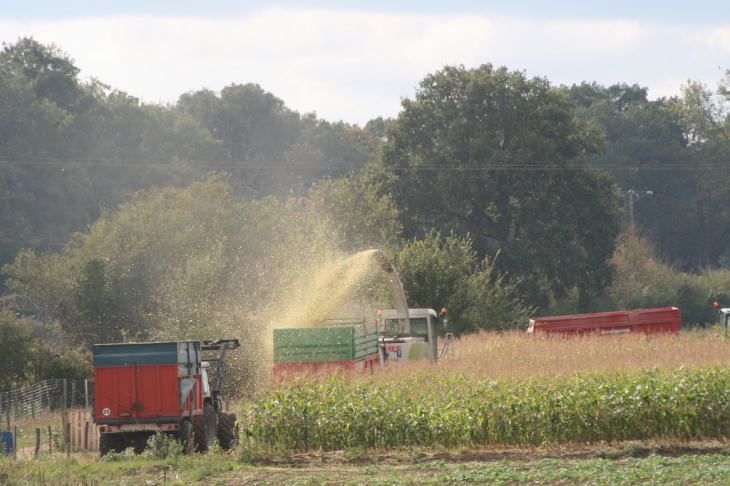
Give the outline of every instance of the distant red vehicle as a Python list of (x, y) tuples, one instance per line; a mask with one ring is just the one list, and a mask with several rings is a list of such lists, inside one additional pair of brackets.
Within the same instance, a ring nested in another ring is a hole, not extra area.
[(547, 317), (537, 317), (530, 320), (530, 324), (527, 333), (542, 333), (583, 334), (590, 333), (609, 335), (641, 332), (645, 334), (668, 333), (678, 334), (681, 324), (679, 308), (674, 307), (644, 309), (588, 314)]

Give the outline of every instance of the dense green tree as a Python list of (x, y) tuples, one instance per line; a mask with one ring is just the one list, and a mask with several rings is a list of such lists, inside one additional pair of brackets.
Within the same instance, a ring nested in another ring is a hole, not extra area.
[(229, 159), (220, 141), (192, 116), (174, 107), (142, 104), (135, 98), (111, 89), (95, 80), (82, 81), (73, 60), (56, 46), (42, 44), (31, 38), (24, 38), (12, 45), (5, 45), (0, 54), (0, 224), (0, 264), (8, 263), (21, 248), (47, 251), (60, 249), (73, 232), (82, 230), (101, 215), (101, 208), (113, 209), (127, 201), (129, 194), (148, 187), (187, 184), (215, 166), (207, 165), (224, 162)]
[(686, 259), (694, 265), (711, 266), (717, 264), (721, 255), (730, 250), (728, 242), (730, 238), (730, 156), (730, 109), (728, 105), (730, 98), (725, 88), (730, 77), (728, 72), (724, 81), (720, 83), (717, 91), (713, 92), (699, 82), (689, 82), (681, 88), (682, 95), (675, 105), (690, 154), (690, 159), (694, 170), (685, 175), (686, 184), (684, 229), (689, 233), (683, 240)]
[(719, 257), (727, 247), (726, 241), (730, 234), (730, 226), (725, 209), (730, 204), (727, 171), (721, 168), (727, 158), (724, 152), (723, 115), (719, 110), (719, 100), (705, 87), (697, 82), (684, 86), (682, 98), (648, 100), (646, 88), (621, 84), (605, 87), (595, 84), (582, 83), (566, 90), (578, 104), (577, 113), (579, 119), (598, 125), (606, 134), (606, 151), (590, 159), (590, 163), (613, 174), (622, 190), (653, 191), (653, 196), (644, 198), (634, 206), (635, 221), (657, 246), (659, 250), (686, 269), (717, 263)]
[(469, 239), (453, 235), (443, 238), (438, 232), (432, 231), (424, 239), (411, 241), (397, 254), (396, 264), (410, 308), (448, 308), (449, 331), (458, 335), (483, 329), (500, 330), (526, 328), (533, 309), (525, 305), (519, 297), (516, 283), (507, 283), (502, 275), (498, 273), (492, 261), (487, 258), (480, 263)]
[(368, 121), (365, 126), (364, 129), (377, 139), (382, 141), (386, 141), (387, 132), (386, 127), (388, 123), (392, 122), (392, 118), (384, 119), (381, 116), (376, 118)]
[(78, 128), (83, 124), (81, 120), (89, 113), (89, 96), (77, 79), (78, 71), (66, 55), (54, 46), (45, 46), (31, 39), (20, 39), (17, 44), (4, 47), (0, 54), (0, 219), (0, 263), (7, 263), (19, 249), (25, 247), (38, 247), (43, 244), (59, 249), (59, 243), (66, 241), (71, 231), (80, 230), (90, 222), (85, 199), (89, 186), (89, 180), (77, 164), (59, 163), (54, 158), (72, 156), (85, 140)]
[(231, 84), (218, 93), (205, 89), (180, 96), (177, 107), (206, 127), (215, 139), (221, 142), (231, 160), (223, 167), (232, 174), (230, 181), (237, 193), (252, 197), (274, 195), (279, 197), (300, 196), (306, 193), (307, 185), (327, 177), (337, 177), (360, 169), (373, 160), (377, 141), (369, 132), (342, 122), (332, 123), (317, 118), (313, 113), (302, 115), (287, 108), (282, 100), (265, 91), (258, 85), (249, 83), (244, 85)]
[(0, 368), (2, 372), (0, 376), (0, 392), (24, 385), (30, 372), (30, 356), (34, 343), (32, 333), (27, 324), (20, 320), (9, 310), (5, 308), (0, 308)]
[(317, 181), (353, 173), (372, 161), (378, 141), (370, 132), (342, 122), (330, 123), (310, 114), (302, 115), (286, 107), (283, 101), (254, 84), (231, 84), (218, 93), (205, 89), (184, 94), (176, 105), (148, 104), (95, 80), (83, 80), (73, 59), (54, 44), (43, 44), (31, 38), (22, 38), (0, 50), (0, 265), (8, 263), (19, 250), (27, 247), (37, 252), (59, 250), (74, 232), (81, 231), (101, 216), (103, 208), (112, 211), (130, 200), (130, 194), (152, 187), (185, 186), (210, 171), (227, 171), (234, 193), (250, 199), (275, 195), (281, 199), (303, 196)]
[(6, 303), (20, 315), (27, 317), (32, 327), (33, 335), (39, 343), (51, 347), (56, 346), (63, 342), (63, 328), (65, 323), (60, 318), (62, 314), (61, 307), (73, 294), (73, 277), (61, 253), (48, 253), (40, 256), (31, 250), (26, 249), (18, 253), (13, 262), (2, 267), (2, 271), (8, 278), (6, 285), (9, 293), (4, 296)]
[(521, 277), (523, 290), (531, 302), (544, 308), (552, 297), (560, 297), (576, 286), (581, 290), (581, 307), (586, 308), (592, 297), (611, 282), (612, 269), (608, 261), (612, 255), (618, 230), (617, 193), (612, 177), (588, 167), (584, 157), (601, 149), (602, 136), (595, 127), (576, 122), (573, 105), (566, 95), (541, 78), (528, 79), (523, 73), (484, 65), (478, 68), (448, 67), (425, 78), (420, 84), (414, 99), (402, 100), (403, 109), (396, 120), (388, 126), (387, 142), (383, 147), (382, 166), (393, 175), (383, 187), (392, 194), (401, 212), (407, 238), (417, 237), (435, 228), (473, 237), (475, 251), (481, 257), (502, 250), (496, 266), (510, 278)]
[(29, 367), (31, 373), (31, 377), (28, 384), (53, 379), (85, 380), (93, 378), (93, 371), (91, 353), (85, 350), (68, 347), (62, 350), (46, 347), (48, 346), (36, 346), (30, 356), (32, 358)]
[(256, 197), (266, 196), (277, 177), (296, 168), (288, 156), (291, 149), (301, 135), (302, 125), (299, 114), (288, 109), (282, 100), (265, 91), (258, 85), (249, 83), (244, 85), (234, 84), (226, 87), (218, 93), (205, 89), (185, 94), (180, 97), (177, 106), (181, 111), (190, 115), (207, 129), (214, 139), (220, 141), (230, 160), (226, 168), (232, 175), (231, 181), (237, 192)]
[(73, 63), (69, 56), (53, 44), (45, 45), (36, 41), (32, 38), (20, 38), (17, 43), (12, 45), (5, 45), (0, 55), (1, 73), (10, 77), (22, 77), (28, 80), (39, 98), (46, 99), (64, 109), (68, 110), (77, 106), (79, 98), (83, 96), (83, 91), (77, 79), (80, 70)]
[(398, 212), (390, 196), (379, 194), (379, 185), (368, 182), (366, 178), (345, 178), (325, 181), (310, 191), (307, 201), (308, 206), (325, 221), (339, 240), (339, 248), (349, 253), (374, 248), (383, 249), (390, 253), (400, 246), (400, 236), (402, 229), (398, 216)]
[(305, 123), (301, 139), (293, 154), (294, 159), (312, 168), (310, 174), (319, 177), (335, 177), (358, 171), (374, 160), (375, 137), (368, 131), (342, 122), (332, 123), (309, 116), (304, 119)]

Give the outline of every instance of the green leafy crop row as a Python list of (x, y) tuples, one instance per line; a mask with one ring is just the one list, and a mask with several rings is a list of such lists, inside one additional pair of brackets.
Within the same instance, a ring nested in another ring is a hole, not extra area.
[(250, 406), (246, 424), (246, 433), (251, 443), (266, 447), (283, 447), (300, 450), (318, 449), (333, 450), (355, 447), (394, 448), (402, 446), (540, 445), (546, 443), (561, 443), (660, 439), (695, 440), (730, 436), (730, 409), (727, 394), (730, 384), (730, 366), (703, 369), (645, 370), (628, 373), (595, 373), (556, 378), (537, 378), (527, 381), (507, 380), (503, 381), (471, 380), (461, 375), (449, 376), (424, 372), (389, 382), (370, 380), (353, 384), (335, 377), (326, 382), (300, 380), (286, 388), (264, 393)]

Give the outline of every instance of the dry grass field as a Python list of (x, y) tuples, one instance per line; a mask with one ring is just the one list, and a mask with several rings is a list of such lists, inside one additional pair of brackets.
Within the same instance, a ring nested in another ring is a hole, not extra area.
[[(725, 339), (723, 330), (716, 328), (684, 330), (678, 336), (669, 334), (647, 336), (643, 334), (586, 335), (565, 337), (561, 335), (530, 335), (520, 331), (496, 332), (481, 332), (464, 336), (454, 341), (454, 353), (431, 365), (423, 361), (400, 363), (391, 362), (385, 367), (375, 367), (374, 377), (384, 380), (395, 380), (425, 371), (445, 376), (462, 375), (472, 380), (497, 379), (507, 378), (521, 380), (551, 376), (565, 376), (586, 372), (626, 372), (644, 369), (672, 369), (687, 368), (694, 369), (730, 365), (730, 339)], [(355, 382), (371, 378), (356, 371), (343, 371), (338, 374), (338, 379)], [(308, 374), (305, 378), (328, 381), (332, 376), (332, 371), (328, 370), (320, 375)], [(277, 388), (287, 383), (273, 383), (264, 389)], [(439, 350), (443, 345), (443, 338), (439, 339)]]
[[(696, 331), (684, 331), (678, 335), (666, 335), (646, 336), (642, 334), (629, 334), (605, 336), (591, 335), (569, 337), (538, 335), (533, 336), (519, 331), (501, 333), (483, 332), (462, 337), (454, 342), (454, 356), (445, 358), (434, 365), (441, 374), (462, 374), (473, 379), (490, 379), (509, 378), (524, 379), (545, 376), (571, 375), (582, 372), (605, 371), (623, 372), (640, 369), (700, 368), (730, 364), (730, 341), (717, 329)], [(424, 362), (410, 362), (375, 371), (386, 375), (403, 373), (407, 374), (423, 368)]]

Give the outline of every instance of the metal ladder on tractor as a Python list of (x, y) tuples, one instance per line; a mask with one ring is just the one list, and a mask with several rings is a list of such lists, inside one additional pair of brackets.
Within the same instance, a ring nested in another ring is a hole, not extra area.
[(454, 358), (454, 340), (453, 333), (446, 333), (444, 345), (441, 349), (439, 355), (439, 361), (445, 357), (449, 357)]

